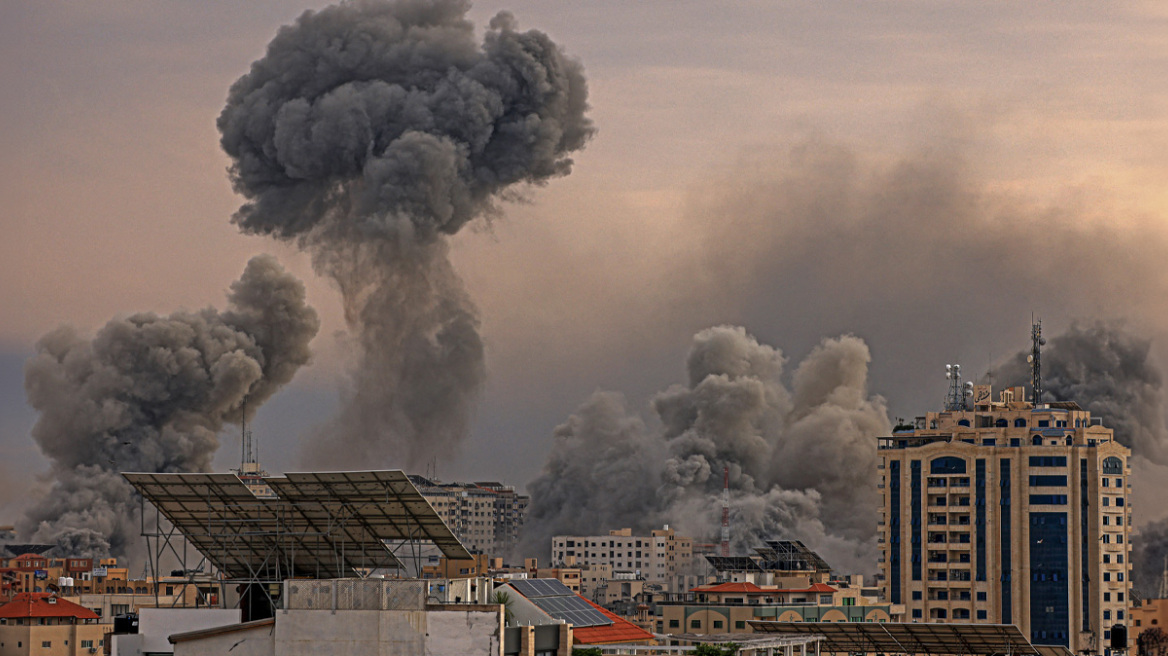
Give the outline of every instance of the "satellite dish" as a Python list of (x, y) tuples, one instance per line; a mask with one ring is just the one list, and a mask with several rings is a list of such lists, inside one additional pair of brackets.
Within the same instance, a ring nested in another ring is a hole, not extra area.
[(1039, 341), (1039, 345), (1042, 346), (1046, 345), (1046, 341), (1045, 338), (1040, 338)]
[(1034, 356), (1032, 355), (1028, 355), (1027, 357), (1027, 361), (1028, 363), (1032, 363), (1034, 360)]

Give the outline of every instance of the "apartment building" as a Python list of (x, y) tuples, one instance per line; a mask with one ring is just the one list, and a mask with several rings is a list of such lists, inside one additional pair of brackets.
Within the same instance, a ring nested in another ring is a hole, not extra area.
[(693, 564), (693, 539), (677, 535), (667, 524), (663, 529), (650, 531), (650, 536), (635, 536), (629, 528), (610, 531), (608, 535), (598, 536), (554, 536), (552, 540), (552, 561), (582, 567), (600, 565), (609, 565), (614, 573), (620, 571), (632, 572), (650, 583), (655, 583), (672, 592), (678, 592), (684, 589), (685, 577), (692, 574)]
[(519, 539), (530, 500), (530, 496), (518, 494), (514, 488), (497, 482), (455, 483), (442, 483), (418, 476), (410, 476), (411, 480), (464, 545), (473, 552), (507, 557), (511, 555)]
[(906, 621), (1014, 623), (1034, 644), (1063, 646), (1078, 654), (1108, 654), (1112, 627), (1129, 621), (1131, 594), (1131, 522), (1129, 449), (1115, 441), (1113, 432), (1072, 401), (1036, 405), (1027, 401), (1025, 387), (1008, 388), (993, 402), (990, 386), (973, 387), (973, 403), (952, 404), (958, 409), (928, 414), (878, 440), (878, 484), (882, 506), (879, 531), (881, 588), (886, 601), (907, 606)]

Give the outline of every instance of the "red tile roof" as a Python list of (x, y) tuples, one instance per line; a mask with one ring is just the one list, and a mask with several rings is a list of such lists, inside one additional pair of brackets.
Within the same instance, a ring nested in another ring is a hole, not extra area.
[(63, 599), (57, 598), (52, 593), (19, 593), (8, 603), (0, 606), (0, 618), (14, 618), (71, 617), (79, 619), (86, 619), (97, 620), (98, 616), (92, 611), (77, 604)]
[(654, 635), (586, 599), (584, 600), (614, 622), (610, 625), (573, 628), (573, 642), (590, 645), (643, 642), (652, 640)]

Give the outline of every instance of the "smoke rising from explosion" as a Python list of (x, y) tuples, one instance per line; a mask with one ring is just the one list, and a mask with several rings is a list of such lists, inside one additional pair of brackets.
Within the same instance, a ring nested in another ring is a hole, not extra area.
[(555, 431), (555, 443), (545, 471), (529, 485), (533, 499), (525, 530), (526, 550), (545, 552), (552, 534), (591, 535), (622, 526), (645, 532), (666, 522), (688, 535), (706, 538), (717, 534), (724, 467), (729, 467), (734, 548), (744, 550), (764, 538), (790, 537), (804, 540), (838, 567), (863, 569), (874, 563), (875, 503), (875, 436), (890, 432), (884, 400), (867, 393), (868, 347), (851, 335), (822, 341), (794, 370), (789, 388), (783, 383), (785, 358), (777, 349), (759, 343), (742, 328), (724, 326), (703, 330), (695, 336), (687, 361), (688, 385), (675, 385), (653, 397), (652, 406), (660, 425), (652, 429), (626, 407), (620, 395), (597, 392)]
[[(1168, 429), (1166, 425), (1161, 372), (1150, 358), (1151, 341), (1126, 332), (1120, 325), (1099, 322), (1086, 326), (1075, 324), (1066, 332), (1050, 339), (1042, 354), (1043, 401), (1075, 401), (1095, 416), (1103, 418), (1104, 424), (1114, 430), (1117, 441), (1132, 449), (1133, 454), (1162, 465), (1168, 465)], [(1001, 386), (1030, 384), (1029, 350), (1018, 354), (992, 371), (993, 378)]]
[(470, 3), (460, 0), (403, 0), (396, 2), (351, 2), (303, 14), (293, 25), (282, 28), (250, 72), (235, 83), (218, 122), (236, 190), (248, 199), (233, 218), (244, 232), (294, 241), (311, 254), (316, 269), (338, 285), (358, 358), (342, 409), (304, 454), (312, 467), (393, 464), (410, 466), (451, 452), (466, 435), (471, 408), (484, 380), (483, 348), (476, 310), (449, 261), (445, 239), (474, 218), (495, 213), (497, 202), (517, 196), (517, 186), (539, 184), (571, 172), (569, 153), (581, 149), (595, 130), (587, 117), (587, 89), (581, 66), (539, 31), (519, 32), (510, 13), (494, 16), (480, 46), (465, 15)]
[(268, 255), (251, 259), (240, 279), (232, 284), (226, 311), (177, 312), (165, 317), (146, 312), (112, 320), (90, 339), (65, 326), (42, 337), (35, 356), (26, 364), (25, 387), (30, 405), (41, 414), (31, 434), (51, 464), (52, 487), (28, 512), (19, 531), (23, 539), (60, 545), (63, 553), (79, 556), (123, 555), (140, 531), (138, 505), (132, 489), (118, 472), (195, 472), (208, 470), (225, 422), (238, 422), (245, 400), (249, 416), (311, 358), (308, 344), (320, 326), (315, 311), (306, 305), (304, 286)]

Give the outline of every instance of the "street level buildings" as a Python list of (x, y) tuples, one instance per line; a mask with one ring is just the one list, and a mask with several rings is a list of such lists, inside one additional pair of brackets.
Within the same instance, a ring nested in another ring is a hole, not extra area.
[(878, 485), (882, 504), (879, 535), (881, 588), (888, 603), (906, 605), (908, 622), (985, 622), (1017, 625), (1033, 644), (1064, 646), (1077, 654), (1109, 653), (1112, 626), (1127, 623), (1131, 596), (1131, 522), (1129, 449), (1115, 441), (1113, 431), (1074, 402), (1034, 404), (1026, 400), (1024, 387), (1007, 388), (993, 401), (990, 386), (976, 386), (970, 408), (931, 413), (879, 440)]

